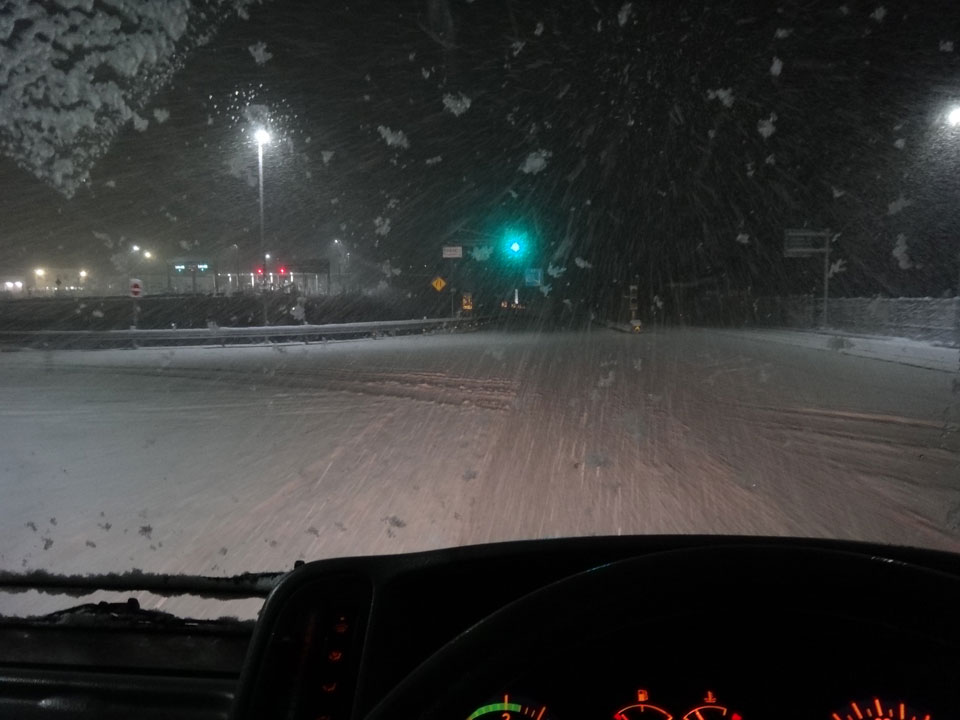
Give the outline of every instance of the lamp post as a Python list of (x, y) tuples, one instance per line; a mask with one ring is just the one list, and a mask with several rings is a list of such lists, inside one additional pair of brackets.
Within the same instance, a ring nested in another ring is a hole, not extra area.
[[(264, 191), (263, 168), (263, 146), (270, 141), (270, 134), (265, 128), (259, 128), (255, 131), (254, 138), (257, 142), (258, 154), (259, 220), (260, 252), (260, 258), (265, 261), (264, 234)], [(266, 292), (263, 292), (263, 320), (264, 326), (268, 325), (268, 302)], [(263, 269), (266, 271), (266, 263)]]

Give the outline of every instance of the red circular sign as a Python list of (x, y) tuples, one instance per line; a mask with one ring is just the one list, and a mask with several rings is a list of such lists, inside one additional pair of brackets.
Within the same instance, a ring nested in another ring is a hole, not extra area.
[(139, 280), (131, 280), (129, 290), (130, 296), (136, 298), (142, 296), (142, 286)]

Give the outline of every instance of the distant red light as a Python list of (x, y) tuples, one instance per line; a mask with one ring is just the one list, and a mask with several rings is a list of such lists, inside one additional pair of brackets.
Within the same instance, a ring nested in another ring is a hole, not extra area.
[(264, 272), (263, 268), (257, 268), (257, 274), (259, 275), (263, 275), (264, 273)]
[(279, 274), (284, 275), (282, 274), (286, 274), (286, 269), (285, 267), (281, 267), (279, 270)]

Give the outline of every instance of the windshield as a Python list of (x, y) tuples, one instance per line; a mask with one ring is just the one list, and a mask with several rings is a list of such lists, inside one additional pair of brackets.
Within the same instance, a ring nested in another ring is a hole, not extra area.
[(844, 538), (960, 550), (960, 244), (960, 36), (960, 8), (952, 1), (663, 3), (442, 0), (324, 2), (60, 0), (14, 3), (0, 24), (0, 570), (67, 573), (152, 572), (218, 576), (289, 569), (296, 560), (411, 551), (503, 540), (632, 533), (724, 533)]

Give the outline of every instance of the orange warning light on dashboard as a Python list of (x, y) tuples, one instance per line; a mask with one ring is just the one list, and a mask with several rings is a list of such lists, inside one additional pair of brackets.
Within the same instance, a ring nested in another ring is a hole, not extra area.
[(704, 698), (704, 702), (712, 704), (717, 702), (716, 696), (712, 692), (708, 690)]
[(649, 694), (647, 690), (643, 689), (637, 689), (637, 702), (645, 702), (649, 700)]

